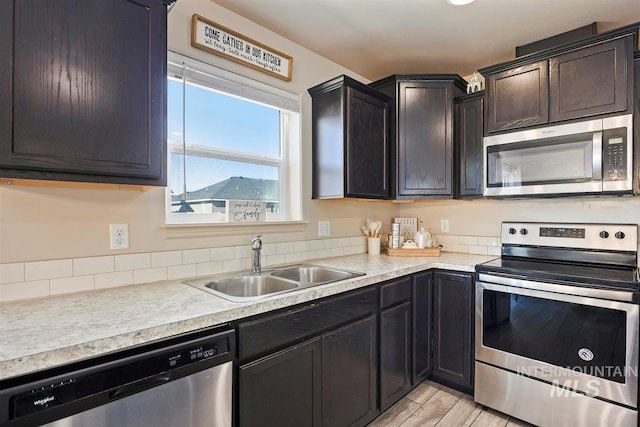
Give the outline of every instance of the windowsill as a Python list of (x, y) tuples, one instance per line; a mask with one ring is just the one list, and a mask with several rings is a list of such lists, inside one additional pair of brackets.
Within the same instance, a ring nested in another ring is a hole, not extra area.
[(171, 239), (175, 238), (198, 237), (221, 236), (229, 236), (236, 235), (240, 233), (247, 234), (272, 234), (286, 232), (300, 232), (304, 231), (309, 221), (301, 220), (296, 221), (247, 222), (233, 223), (194, 223), (164, 224), (159, 227), (165, 231), (165, 237)]

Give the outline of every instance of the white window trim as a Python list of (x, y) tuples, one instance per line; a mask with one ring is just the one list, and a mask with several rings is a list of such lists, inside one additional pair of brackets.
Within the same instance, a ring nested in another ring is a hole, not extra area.
[[(243, 162), (279, 167), (280, 197), (280, 212), (276, 214), (268, 213), (266, 223), (242, 223), (247, 225), (300, 224), (302, 217), (302, 207), (300, 129), (300, 100), (299, 96), (248, 78), (170, 51), (168, 57), (169, 63), (184, 66), (197, 73), (202, 73), (207, 76), (206, 87), (211, 89), (211, 80), (215, 81), (213, 89), (225, 94), (245, 99), (280, 110), (281, 129), (289, 132), (281, 132), (281, 158), (269, 156), (251, 155), (230, 150), (199, 146), (192, 144), (172, 143), (168, 141), (167, 160), (170, 165), (171, 153), (176, 153)], [(165, 192), (165, 227), (186, 225), (199, 226), (228, 226), (237, 224), (220, 221), (220, 214), (190, 213), (171, 213), (171, 188), (169, 183)], [(167, 167), (167, 179), (171, 184), (171, 168)], [(191, 82), (198, 81), (189, 77)]]

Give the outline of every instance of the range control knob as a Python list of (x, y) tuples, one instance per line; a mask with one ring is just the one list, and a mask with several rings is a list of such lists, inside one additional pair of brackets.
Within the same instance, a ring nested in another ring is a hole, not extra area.
[(615, 233), (615, 238), (618, 239), (624, 239), (625, 237), (625, 233), (620, 231), (619, 231)]
[(524, 228), (520, 229), (520, 234), (522, 235), (526, 235), (528, 234), (528, 230)]
[(508, 232), (510, 232), (508, 233), (512, 235), (516, 234), (517, 230), (514, 228), (509, 228)]
[(609, 233), (606, 231), (601, 231), (599, 234), (600, 237), (604, 239), (607, 239), (609, 237)]

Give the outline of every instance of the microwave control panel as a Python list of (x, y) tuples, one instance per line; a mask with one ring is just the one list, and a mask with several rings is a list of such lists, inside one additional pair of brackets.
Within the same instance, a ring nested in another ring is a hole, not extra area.
[(621, 181), (627, 179), (627, 128), (617, 128), (615, 129), (608, 129), (603, 132), (603, 179), (606, 181)]

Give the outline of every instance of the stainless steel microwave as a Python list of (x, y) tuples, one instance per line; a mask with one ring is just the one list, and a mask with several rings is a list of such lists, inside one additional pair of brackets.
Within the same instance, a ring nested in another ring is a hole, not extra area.
[(502, 134), (483, 138), (483, 147), (485, 196), (503, 197), (514, 196), (571, 194), (628, 193), (632, 192), (633, 158), (633, 115), (618, 116)]

